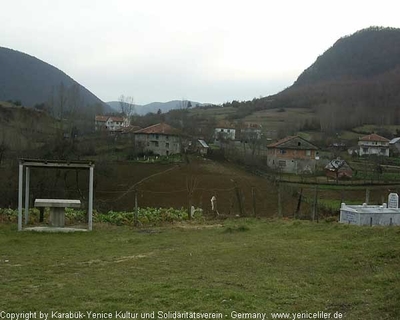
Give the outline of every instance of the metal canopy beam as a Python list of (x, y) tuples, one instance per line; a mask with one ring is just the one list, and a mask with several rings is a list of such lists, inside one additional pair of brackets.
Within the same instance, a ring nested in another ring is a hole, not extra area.
[(94, 161), (73, 161), (51, 160), (47, 160), (27, 159), (20, 159), (20, 164), (22, 164), (26, 167), (32, 167), (53, 168), (78, 169), (88, 169), (93, 166), (94, 166)]
[(91, 231), (92, 229), (93, 194), (93, 183), (94, 161), (73, 161), (51, 160), (25, 159), (19, 159), (19, 176), (18, 199), (18, 231), (22, 231), (22, 214), (23, 192), (23, 188), (24, 166), (26, 169), (25, 194), (25, 224), (27, 224), (29, 217), (29, 195), (30, 173), (30, 168), (35, 168), (78, 169), (89, 169), (89, 185), (88, 208), (88, 230)]

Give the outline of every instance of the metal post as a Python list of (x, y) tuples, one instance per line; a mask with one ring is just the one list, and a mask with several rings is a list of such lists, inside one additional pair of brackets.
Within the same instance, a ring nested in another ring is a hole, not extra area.
[(278, 217), (281, 218), (282, 216), (282, 207), (281, 190), (281, 184), (282, 183), (278, 182)]
[(93, 173), (94, 169), (93, 166), (94, 165), (90, 166), (89, 183), (89, 190), (88, 209), (88, 228), (90, 232), (92, 229), (92, 220), (93, 202)]
[(22, 162), (20, 162), (19, 167), (19, 177), (18, 196), (18, 231), (21, 231), (22, 229), (22, 210), (23, 192), (23, 166)]
[(25, 172), (26, 172), (25, 181), (25, 225), (27, 225), (29, 218), (29, 193), (30, 175), (30, 168), (28, 167), (26, 167)]
[(134, 226), (137, 227), (138, 225), (138, 198), (137, 191), (135, 188), (135, 194), (134, 192), (135, 200), (135, 204), (134, 221)]
[(313, 205), (312, 220), (313, 222), (317, 217), (317, 223), (318, 221), (318, 190), (318, 184), (316, 184), (315, 188), (314, 201)]

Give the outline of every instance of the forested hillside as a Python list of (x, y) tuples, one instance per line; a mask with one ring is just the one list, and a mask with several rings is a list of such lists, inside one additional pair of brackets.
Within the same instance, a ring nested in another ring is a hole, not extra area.
[[(0, 101), (13, 101), (28, 107), (33, 107), (34, 105), (43, 103), (56, 98), (60, 90), (69, 90), (73, 87), (79, 90), (80, 96), (80, 107), (97, 104), (107, 108), (108, 106), (89, 91), (59, 69), (34, 57), (24, 53), (6, 48), (0, 47)], [(62, 85), (65, 89), (60, 89)]]
[(311, 125), (314, 129), (326, 132), (332, 132), (343, 129), (347, 129), (366, 124), (388, 125), (400, 123), (400, 29), (372, 27), (340, 39), (299, 76), (294, 85), (276, 95), (261, 99), (244, 102), (234, 102), (225, 105), (236, 107), (238, 112), (231, 117), (240, 117), (258, 110), (273, 108), (281, 109), (288, 108), (307, 108), (312, 110), (315, 115)]

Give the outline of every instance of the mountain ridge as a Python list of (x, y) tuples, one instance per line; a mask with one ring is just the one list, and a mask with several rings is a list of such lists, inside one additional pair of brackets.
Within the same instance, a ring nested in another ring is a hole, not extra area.
[(108, 107), (103, 101), (60, 69), (46, 62), (28, 54), (12, 49), (0, 47), (0, 70), (3, 70), (0, 74), (0, 101), (20, 101), (22, 105), (29, 107), (48, 101), (51, 94), (56, 88), (62, 84), (68, 89), (73, 86), (78, 86), (81, 95), (84, 102), (84, 106), (89, 105), (100, 104), (105, 107)]
[[(159, 109), (163, 114), (171, 110), (176, 109), (186, 108), (187, 104), (190, 102), (192, 107), (208, 105), (207, 103), (201, 103), (193, 101), (187, 100), (173, 100), (166, 102), (152, 102), (148, 104), (142, 105), (135, 105), (135, 112), (139, 115), (144, 115), (148, 113), (157, 113)], [(107, 104), (117, 112), (120, 108), (120, 101), (108, 101)]]
[(400, 28), (369, 27), (339, 39), (298, 76), (293, 85), (276, 94), (266, 97), (249, 101), (225, 103), (223, 107), (233, 107), (235, 111), (228, 116), (232, 119), (240, 119), (258, 111), (270, 109), (276, 109), (282, 112), (290, 108), (307, 108), (312, 115), (308, 120), (308, 124), (298, 120), (293, 127), (282, 126), (282, 134), (290, 135), (309, 127), (311, 122), (313, 130), (321, 131), (327, 133), (337, 133), (343, 130), (350, 130), (355, 127), (371, 124), (380, 126), (387, 125), (400, 125), (400, 61)]
[(322, 81), (348, 80), (350, 79), (354, 80), (376, 76), (382, 74), (400, 66), (400, 29), (393, 28), (373, 27), (360, 30), (350, 35), (345, 36), (336, 41), (332, 46), (316, 59), (314, 63), (300, 74), (293, 86), (303, 85), (307, 85)]

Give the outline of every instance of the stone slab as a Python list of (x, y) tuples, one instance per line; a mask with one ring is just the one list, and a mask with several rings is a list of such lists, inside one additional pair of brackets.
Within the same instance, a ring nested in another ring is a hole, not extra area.
[(79, 200), (65, 199), (36, 199), (34, 205), (36, 207), (52, 207), (67, 208), (65, 207), (80, 208), (81, 206), (81, 201)]
[(27, 231), (44, 232), (55, 233), (62, 233), (81, 232), (86, 232), (89, 230), (85, 229), (77, 228), (72, 228), (66, 227), (68, 228), (60, 227), (29, 227), (22, 230)]

